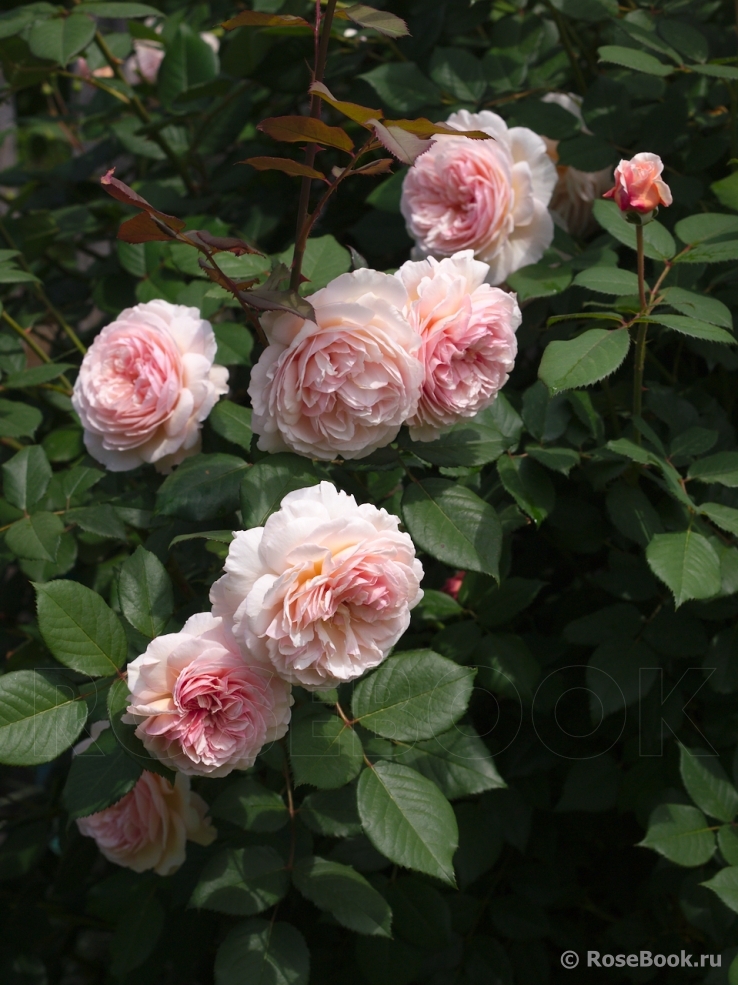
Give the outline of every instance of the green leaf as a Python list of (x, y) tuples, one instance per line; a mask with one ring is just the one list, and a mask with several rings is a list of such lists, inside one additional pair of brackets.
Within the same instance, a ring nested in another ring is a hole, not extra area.
[(317, 791), (308, 795), (303, 801), (300, 808), (300, 817), (310, 830), (331, 837), (344, 838), (362, 834), (362, 829), (356, 805), (356, 790), (354, 784), (334, 790), (326, 791)]
[(519, 300), (523, 301), (534, 298), (545, 297), (561, 294), (570, 284), (572, 279), (572, 270), (566, 263), (552, 268), (548, 263), (537, 263), (520, 269), (509, 276), (506, 280), (512, 289), (517, 292)]
[(531, 458), (550, 469), (559, 472), (568, 477), (570, 470), (580, 462), (580, 454), (573, 449), (562, 447), (551, 447), (547, 448), (531, 445), (525, 447), (525, 453)]
[(738, 487), (738, 452), (720, 452), (697, 461), (689, 468), (688, 477), (704, 483), (718, 483), (733, 488)]
[(263, 786), (249, 776), (231, 783), (218, 795), (211, 808), (211, 813), (214, 818), (220, 818), (247, 830), (258, 832), (271, 832), (281, 829), (289, 821), (289, 814), (283, 799), (278, 793)]
[(31, 30), (28, 41), (32, 53), (39, 58), (51, 60), (65, 67), (73, 57), (87, 47), (94, 37), (96, 26), (94, 21), (83, 14), (75, 12), (66, 17), (49, 19), (36, 24)]
[(308, 949), (302, 936), (291, 924), (254, 919), (239, 924), (230, 931), (218, 950), (215, 962), (215, 985), (245, 985), (246, 982), (262, 985), (308, 985), (310, 959)]
[[(636, 247), (636, 237), (635, 226), (627, 222), (618, 207), (614, 202), (598, 198), (593, 204), (593, 213), (598, 223), (617, 240), (635, 251)], [(654, 220), (643, 226), (644, 246), (644, 253), (646, 257), (659, 260), (670, 259), (676, 252), (676, 245), (672, 236), (662, 224)]]
[(430, 76), (439, 87), (463, 102), (477, 103), (485, 93), (487, 83), (483, 76), (481, 64), (471, 53), (460, 48), (451, 48), (435, 47), (430, 63)]
[(73, 9), (77, 12), (90, 14), (100, 17), (118, 19), (129, 19), (161, 16), (161, 11), (146, 4), (131, 2), (123, 2), (103, 0), (94, 0), (94, 2), (83, 2)]
[(646, 557), (650, 568), (672, 591), (677, 608), (690, 599), (705, 599), (719, 594), (721, 589), (720, 561), (712, 545), (701, 535), (691, 530), (681, 532), (656, 535), (646, 549)]
[(227, 440), (239, 446), (249, 452), (252, 437), (251, 424), (252, 409), (242, 407), (229, 400), (221, 400), (213, 409), (208, 419), (213, 430)]
[(357, 683), (352, 700), (352, 711), (355, 719), (371, 731), (388, 738), (411, 742), (430, 738), (449, 729), (465, 712), (472, 692), (475, 669), (460, 666), (430, 650), (404, 651), (389, 658), (376, 671)]
[(260, 913), (277, 903), (285, 896), (289, 887), (289, 876), (283, 859), (275, 849), (267, 846), (255, 846), (243, 848), (228, 848), (217, 853), (205, 866), (189, 901), (189, 906), (233, 915), (250, 916)]
[(132, 626), (145, 636), (151, 639), (162, 633), (173, 611), (173, 596), (171, 583), (167, 571), (156, 556), (139, 545), (136, 550), (121, 566), (118, 578), (118, 595), (123, 615)]
[(35, 386), (56, 379), (68, 370), (74, 368), (71, 364), (46, 363), (41, 365), (10, 374), (4, 381), (4, 386), (9, 389), (18, 389)]
[(670, 287), (661, 291), (662, 296), (668, 305), (680, 312), (681, 314), (702, 320), (726, 329), (732, 332), (733, 328), (732, 314), (727, 306), (715, 298), (674, 287)]
[(64, 518), (67, 523), (76, 523), (82, 530), (93, 533), (98, 536), (126, 541), (126, 528), (112, 505), (106, 503), (88, 507), (80, 507), (69, 510), (64, 514)]
[(51, 466), (43, 449), (36, 445), (22, 449), (2, 465), (4, 497), (12, 504), (22, 510), (28, 510), (42, 498), (48, 487), (52, 474)]
[(187, 24), (180, 23), (174, 35), (168, 43), (165, 56), (158, 73), (158, 93), (163, 106), (170, 107), (177, 96), (196, 85), (212, 80), (218, 74), (218, 58), (209, 45)]
[[(308, 240), (302, 266), (302, 275), (309, 280), (302, 288), (302, 293), (311, 294), (324, 287), (337, 276), (351, 269), (351, 257), (348, 250), (339, 244), (333, 236), (327, 235)], [(293, 248), (291, 248), (277, 258), (290, 267), (293, 256)]]
[(531, 654), (521, 637), (511, 633), (497, 633), (484, 636), (475, 649), (472, 658), (479, 664), (479, 682), (480, 686), (517, 702), (523, 701), (529, 705), (533, 698), (533, 690), (540, 676), (541, 670), (539, 664)]
[(614, 267), (599, 266), (586, 269), (577, 274), (573, 284), (604, 294), (622, 296), (638, 294), (638, 279), (635, 273)]
[(720, 504), (712, 503), (703, 503), (699, 508), (701, 513), (706, 516), (714, 523), (722, 529), (738, 537), (738, 510)]
[(374, 936), (391, 937), (391, 927), (392, 913), (385, 899), (352, 867), (314, 856), (308, 856), (297, 863), (293, 871), (293, 881), (300, 893), (318, 907), (330, 913), (339, 924), (358, 933)]
[(720, 827), (717, 837), (719, 850), (728, 864), (732, 866), (738, 866), (738, 827), (733, 824), (727, 824)]
[(440, 105), (441, 94), (437, 87), (426, 77), (413, 62), (393, 62), (382, 64), (358, 77), (368, 83), (377, 93), (384, 104), (392, 110), (402, 113), (412, 113), (428, 105)]
[(34, 407), (15, 401), (9, 401), (0, 398), (0, 437), (15, 438), (32, 437), (43, 419), (41, 411)]
[(142, 767), (133, 760), (118, 743), (113, 732), (107, 728), (89, 748), (74, 757), (62, 795), (63, 801), (70, 818), (84, 817), (102, 810), (118, 801), (132, 789), (141, 775)]
[(358, 788), (358, 807), (365, 833), (376, 849), (396, 864), (436, 877), (455, 887), (452, 859), (458, 845), (458, 829), (452, 808), (434, 784), (414, 770), (396, 763), (378, 762), (373, 768), (364, 770), (360, 778)]
[[(223, 322), (213, 325), (213, 329), (218, 345), (215, 362), (221, 365), (229, 366), (234, 365), (249, 365), (251, 361), (251, 354), (253, 347), (253, 336), (244, 325)], [(224, 401), (220, 401), (217, 407)]]
[(54, 562), (57, 557), (61, 536), (64, 531), (64, 525), (60, 517), (48, 512), (37, 512), (14, 523), (7, 531), (5, 537), (7, 546), (15, 555), (21, 558)]
[(290, 755), (290, 761), (296, 784), (310, 784), (322, 789), (330, 789), (342, 786), (357, 776), (363, 765), (363, 752), (361, 742), (356, 732), (336, 715), (325, 709), (318, 708), (293, 723), (288, 736)]
[(0, 676), (0, 762), (15, 766), (31, 766), (54, 760), (77, 739), (87, 718), (87, 707), (73, 685), (60, 682), (59, 675), (28, 670), (21, 670)]
[(688, 793), (694, 802), (704, 813), (721, 821), (728, 822), (732, 821), (738, 813), (738, 792), (728, 778), (717, 757), (702, 750), (690, 750), (680, 742), (680, 769), (682, 780)]
[(148, 894), (143, 894), (124, 910), (117, 923), (110, 947), (110, 970), (112, 975), (119, 979), (131, 971), (142, 966), (151, 953), (159, 938), (164, 925), (166, 915), (163, 907), (150, 889)]
[(693, 245), (730, 235), (738, 236), (738, 217), (722, 213), (700, 213), (681, 220), (676, 224), (675, 229), (676, 234), (683, 243)]
[(687, 336), (717, 343), (728, 344), (736, 344), (738, 341), (732, 333), (707, 322), (686, 316), (674, 315), (662, 315), (657, 313), (646, 319), (649, 323), (653, 322)]
[(576, 811), (598, 812), (611, 809), (616, 806), (620, 772), (613, 758), (606, 753), (593, 758), (575, 762), (567, 775), (561, 797), (555, 808), (557, 813)]
[(612, 485), (607, 497), (607, 509), (613, 523), (621, 534), (645, 548), (655, 535), (663, 533), (663, 527), (660, 517), (643, 491), (622, 481)]
[(396, 743), (395, 760), (418, 771), (428, 779), (434, 782), (449, 800), (481, 793), (487, 790), (502, 788), (506, 786), (498, 772), (488, 748), (470, 725), (462, 725), (427, 740), (407, 745)]
[(157, 494), (157, 510), (165, 515), (196, 521), (222, 516), (234, 512), (238, 503), (238, 490), (248, 466), (244, 460), (232, 455), (219, 453), (215, 454), (201, 454), (186, 460), (161, 485)]
[(506, 455), (497, 460), (497, 470), (501, 481), (506, 491), (510, 494), (521, 509), (533, 519), (538, 527), (554, 508), (555, 496), (554, 489), (546, 472), (535, 462), (527, 458)]
[(666, 65), (651, 55), (633, 48), (613, 45), (608, 45), (598, 48), (599, 61), (613, 63), (635, 71), (657, 76), (667, 76), (675, 71), (675, 66)]
[(513, 576), (505, 579), (499, 586), (492, 586), (479, 598), (475, 600), (473, 606), (477, 613), (477, 619), (482, 626), (488, 629), (496, 628), (510, 622), (518, 614), (529, 607), (546, 583), (542, 581)]
[(720, 203), (728, 208), (738, 211), (738, 172), (734, 171), (731, 175), (718, 181), (712, 183), (710, 187)]
[(711, 889), (729, 909), (738, 913), (738, 865), (725, 868), (720, 871), (709, 880), (701, 883), (701, 885)]
[(269, 456), (249, 469), (241, 484), (241, 506), (244, 530), (264, 525), (268, 517), (279, 508), (282, 500), (289, 492), (314, 485), (321, 481), (321, 476), (316, 467), (306, 459), (290, 453), (279, 453)]
[(599, 723), (601, 719), (636, 703), (644, 697), (656, 680), (658, 659), (650, 648), (644, 644), (624, 639), (611, 639), (598, 645), (588, 664), (586, 681), (590, 694), (590, 713), (593, 723)]
[(539, 377), (548, 387), (552, 393), (589, 386), (614, 373), (622, 365), (630, 346), (630, 338), (627, 329), (604, 330), (592, 329), (572, 340), (551, 342), (545, 349), (539, 368)]
[(494, 405), (480, 412), (474, 417), (460, 422), (443, 433), (438, 439), (428, 442), (412, 441), (406, 431), (400, 432), (400, 446), (414, 453), (420, 459), (435, 465), (452, 467), (459, 466), (473, 467), (494, 461), (506, 450), (516, 445), (519, 439), (519, 434), (512, 435), (502, 431), (495, 418), (494, 408), (500, 401), (499, 396)]
[(638, 845), (653, 849), (676, 864), (689, 867), (696, 867), (709, 861), (715, 851), (715, 838), (703, 813), (695, 807), (678, 804), (664, 804), (655, 808), (650, 817), (646, 836)]
[(114, 674), (124, 664), (127, 654), (127, 645), (124, 631), (116, 615), (97, 593), (76, 582), (60, 580), (36, 585), (39, 627), (46, 643), (53, 654), (62, 664), (89, 676), (96, 677)]
[(470, 490), (449, 480), (429, 478), (421, 483), (415, 482), (408, 485), (403, 495), (401, 508), (404, 522), (411, 536), (418, 547), (447, 564), (457, 568), (485, 573), (497, 578), (502, 541), (501, 525), (494, 509)]

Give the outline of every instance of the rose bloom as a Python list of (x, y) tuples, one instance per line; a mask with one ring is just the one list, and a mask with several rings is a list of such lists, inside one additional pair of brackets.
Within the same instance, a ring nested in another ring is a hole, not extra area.
[(513, 368), (517, 351), (516, 332), (522, 318), (515, 296), (484, 282), (489, 270), (488, 264), (475, 260), (471, 249), (440, 261), (430, 258), (423, 261), (405, 263), (395, 274), (403, 283), (408, 293), (407, 318), (422, 340), (421, 359), (426, 372), (417, 412), (407, 421), (412, 439), (426, 441), (437, 439), (439, 432), (465, 418), (471, 417), (492, 403)]
[(282, 678), (311, 690), (327, 689), (356, 678), (381, 663), (409, 625), (410, 611), (421, 599), (422, 566), (416, 558), (411, 537), (399, 531), (398, 518), (370, 504), (357, 505), (354, 498), (325, 481), (316, 486), (289, 493), (263, 527), (238, 532), (230, 546), (224, 575), (211, 589), (213, 612), (229, 621), (238, 640), (253, 654), (269, 662)]
[(217, 347), (211, 324), (201, 318), (198, 309), (156, 299), (125, 310), (99, 333), (84, 358), (75, 384), (72, 403), (82, 422), (87, 451), (111, 471), (131, 470), (143, 463), (155, 463), (158, 472), (166, 472), (200, 449), (200, 428), (220, 396), (227, 392), (228, 370), (213, 364)]
[(453, 576), (445, 581), (441, 589), (441, 591), (451, 596), (454, 600), (458, 600), (458, 595), (464, 580), (466, 572), (462, 570), (457, 570)]
[[(583, 236), (595, 227), (592, 211), (593, 202), (602, 196), (612, 183), (612, 166), (595, 172), (584, 172), (572, 167), (558, 164), (558, 141), (543, 136), (549, 156), (557, 167), (558, 181), (549, 206), (555, 222), (572, 235)], [(555, 103), (576, 117), (580, 121), (582, 133), (591, 134), (584, 122), (581, 110), (581, 97), (563, 93), (548, 93), (541, 100), (546, 103)]]
[(403, 185), (401, 207), (410, 234), (416, 241), (416, 258), (431, 255), (442, 258), (470, 248), (476, 257), (490, 265), (489, 283), (500, 284), (514, 271), (540, 260), (553, 238), (553, 223), (547, 208), (557, 180), (555, 167), (548, 157), (543, 139), (525, 127), (509, 128), (500, 117), (487, 110), (473, 115), (466, 110), (451, 115), (446, 123), (452, 127), (483, 130), (496, 139), (482, 140), (438, 134), (430, 148), (417, 159), (406, 175)]
[(658, 155), (644, 152), (636, 154), (630, 161), (621, 160), (614, 173), (615, 186), (604, 194), (604, 198), (612, 198), (623, 212), (633, 211), (643, 214), (651, 212), (660, 205), (669, 206), (673, 201), (670, 187), (662, 180), (663, 163)]
[(292, 700), (289, 686), (277, 677), (271, 667), (247, 662), (223, 620), (208, 613), (199, 613), (189, 618), (180, 632), (161, 636), (152, 641), (145, 652), (128, 665), (128, 685), (131, 695), (125, 720), (137, 724), (136, 734), (150, 753), (169, 767), (188, 775), (225, 776), (235, 769), (244, 770), (250, 768), (264, 745), (282, 737), (290, 721)]
[(358, 459), (392, 442), (404, 421), (415, 413), (420, 393), (423, 371), (417, 356), (421, 342), (402, 312), (408, 298), (401, 282), (392, 276), (365, 268), (341, 275), (308, 298), (315, 310), (316, 321), (308, 321), (288, 312), (269, 312), (261, 319), (270, 342), (252, 371), (249, 392), (253, 406), (252, 429), (260, 436), (258, 448), (273, 452), (287, 449), (311, 457), (330, 461), (340, 454), (344, 459)]
[(206, 816), (208, 806), (201, 797), (190, 790), (190, 780), (181, 774), (177, 775), (173, 786), (163, 776), (144, 771), (134, 787), (120, 801), (97, 813), (76, 820), (81, 833), (95, 840), (102, 854), (111, 862), (140, 872), (152, 869), (161, 876), (171, 875), (185, 860), (187, 839), (205, 847), (215, 840), (217, 833)]

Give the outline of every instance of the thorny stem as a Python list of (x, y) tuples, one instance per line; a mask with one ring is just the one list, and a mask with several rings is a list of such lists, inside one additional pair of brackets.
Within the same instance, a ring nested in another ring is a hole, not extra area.
[[(180, 175), (190, 195), (198, 198), (198, 191), (191, 178), (182, 160), (176, 154), (165, 138), (159, 132), (155, 131), (150, 134), (152, 140), (161, 148)], [(119, 81), (128, 86), (127, 82), (118, 61), (111, 51), (101, 33), (97, 31), (95, 35), (95, 42)], [(151, 116), (135, 92), (131, 89), (130, 103), (140, 120), (145, 124), (151, 124)]]
[[(290, 772), (285, 748), (285, 758), (283, 771), (286, 787), (286, 791), (291, 828), (290, 848), (288, 862), (286, 867), (288, 871), (293, 868), (296, 845), (296, 817), (297, 813), (294, 802)], [(283, 749), (285, 744), (283, 742)]]
[[(310, 194), (312, 179), (306, 176), (302, 178), (297, 216), (296, 239), (291, 270), (290, 288), (295, 291), (299, 289), (302, 265), (307, 239), (305, 229), (307, 225)], [(322, 29), (320, 27), (319, 6), (316, 2), (316, 20), (315, 24), (316, 52), (312, 82), (322, 82), (324, 75), (333, 18), (337, 0), (329, 0), (322, 21)], [(321, 98), (313, 93), (311, 100), (310, 118), (319, 119), (321, 114)], [(318, 146), (315, 142), (307, 146), (305, 154), (305, 164), (309, 167), (313, 168)], [(320, 29), (320, 37), (318, 43), (317, 36)]]
[[(642, 413), (642, 396), (648, 323), (643, 321), (638, 324), (634, 368), (633, 411), (633, 417), (640, 417)], [(645, 315), (648, 310), (645, 290), (643, 226), (639, 224), (636, 228), (637, 270), (640, 306), (640, 314)], [(636, 431), (636, 443), (641, 444), (640, 430)]]
[[(72, 327), (66, 321), (62, 315), (51, 302), (39, 282), (34, 281), (32, 286), (37, 296), (48, 312), (55, 320), (78, 350), (84, 355), (87, 350)], [(0, 233), (10, 248), (19, 252), (18, 261), (21, 267), (28, 273), (32, 273), (31, 269), (25, 258), (8, 231), (2, 219), (0, 219)]]
[(560, 12), (554, 7), (550, 0), (544, 0), (544, 3), (551, 13), (557, 26), (561, 42), (565, 50), (580, 93), (584, 94), (587, 88), (585, 80), (575, 52), (570, 39), (566, 23)]

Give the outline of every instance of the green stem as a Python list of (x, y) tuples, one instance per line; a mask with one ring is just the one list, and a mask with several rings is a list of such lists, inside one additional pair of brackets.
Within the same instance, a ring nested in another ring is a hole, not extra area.
[[(78, 350), (84, 355), (87, 350), (73, 329), (54, 305), (50, 301), (40, 283), (34, 282), (32, 286), (35, 293), (48, 312), (55, 320)], [(18, 262), (25, 272), (32, 274), (31, 268), (8, 231), (2, 219), (0, 219), (0, 233), (10, 248), (18, 252)]]
[[(180, 175), (190, 195), (198, 198), (198, 191), (189, 174), (182, 160), (176, 154), (165, 138), (157, 131), (150, 133), (151, 138), (165, 154)], [(128, 84), (117, 60), (109, 48), (102, 34), (98, 31), (95, 35), (95, 42), (118, 80), (127, 86)], [(136, 93), (131, 87), (130, 103), (140, 120), (147, 125), (152, 122), (150, 115)]]
[(544, 0), (544, 3), (551, 13), (556, 24), (559, 34), (561, 42), (565, 50), (578, 88), (581, 94), (585, 94), (587, 89), (586, 82), (570, 39), (566, 23), (560, 12), (554, 7), (550, 0)]
[[(639, 322), (637, 331), (634, 370), (633, 417), (640, 417), (642, 413), (643, 376), (645, 363), (648, 322)], [(640, 306), (642, 315), (648, 312), (648, 305), (645, 294), (644, 253), (643, 230), (642, 225), (636, 225), (637, 268)], [(640, 430), (636, 435), (636, 440), (639, 445), (641, 440)]]
[(643, 227), (637, 224), (636, 229), (637, 267), (640, 308), (641, 313), (645, 313), (647, 307), (647, 303), (645, 291), (645, 263), (643, 233)]
[[(308, 211), (312, 178), (302, 177), (296, 227), (296, 239), (291, 269), (290, 288), (296, 292), (300, 287), (301, 270), (307, 239)], [(337, 0), (328, 0), (322, 26), (313, 75), (313, 82), (322, 82), (326, 65), (331, 29)], [(312, 143), (307, 146), (305, 154), (305, 164), (312, 169), (318, 148), (318, 144)], [(310, 118), (319, 119), (321, 114), (321, 98), (313, 93), (311, 101)]]

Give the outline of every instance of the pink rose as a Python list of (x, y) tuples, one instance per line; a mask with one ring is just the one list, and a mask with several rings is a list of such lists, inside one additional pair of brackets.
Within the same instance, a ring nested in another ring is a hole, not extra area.
[(361, 458), (393, 441), (404, 421), (415, 413), (422, 380), (422, 367), (417, 358), (420, 341), (401, 311), (407, 300), (404, 288), (397, 278), (365, 268), (339, 276), (309, 298), (317, 314), (315, 323), (284, 312), (267, 313), (261, 319), (270, 342), (252, 372), (249, 390), (253, 406), (252, 428), (260, 437), (258, 448), (267, 451), (290, 450), (309, 457), (330, 460), (340, 455), (345, 459)]
[(556, 169), (546, 154), (546, 146), (541, 137), (524, 127), (509, 128), (500, 117), (489, 111), (472, 114), (465, 110), (451, 115), (445, 123), (459, 129), (481, 129), (496, 139), (478, 140), (460, 136), (437, 135), (432, 146), (415, 161), (404, 180), (401, 206), (410, 234), (416, 241), (417, 259), (427, 255), (442, 257), (472, 248), (476, 258), (490, 265), (489, 283), (500, 284), (513, 272), (540, 259), (553, 238), (553, 223), (547, 207), (557, 180)]
[(466, 572), (461, 570), (455, 572), (454, 576), (446, 580), (441, 589), (441, 591), (451, 596), (454, 600), (458, 600), (458, 595), (464, 580)]
[(81, 833), (95, 840), (102, 854), (111, 862), (141, 872), (152, 869), (161, 876), (171, 875), (185, 861), (185, 842), (189, 840), (206, 847), (215, 840), (217, 833), (206, 816), (208, 806), (201, 797), (190, 790), (190, 780), (181, 774), (177, 775), (173, 786), (162, 776), (144, 770), (134, 788), (115, 804), (95, 814), (76, 820)]
[(82, 422), (86, 448), (92, 456), (112, 471), (130, 470), (145, 462), (155, 463), (158, 471), (165, 472), (200, 449), (200, 427), (221, 395), (227, 392), (228, 369), (213, 364), (217, 346), (210, 323), (202, 319), (197, 309), (156, 299), (125, 310), (97, 336), (84, 358), (74, 389), (72, 403)]
[(268, 518), (265, 526), (238, 532), (230, 546), (224, 575), (211, 589), (213, 612), (229, 622), (237, 639), (256, 656), (268, 662), (286, 680), (311, 690), (326, 689), (356, 678), (381, 663), (409, 625), (410, 611), (421, 599), (422, 566), (416, 558), (411, 537), (399, 531), (398, 518), (369, 504), (357, 505), (355, 499), (325, 481), (316, 486), (292, 492), (283, 499), (280, 510)]
[(635, 211), (642, 214), (651, 212), (660, 205), (669, 206), (673, 201), (670, 189), (661, 177), (664, 165), (659, 156), (648, 152), (637, 153), (630, 161), (621, 160), (614, 173), (615, 186), (604, 194), (604, 198), (613, 198), (622, 212)]
[(128, 83), (134, 85), (142, 80), (152, 85), (156, 84), (160, 67), (165, 55), (165, 49), (161, 43), (147, 39), (137, 39), (133, 40), (134, 53), (123, 64), (123, 73)]
[[(593, 172), (584, 172), (573, 167), (558, 164), (558, 141), (543, 136), (549, 156), (557, 167), (558, 181), (549, 205), (554, 221), (565, 230), (575, 236), (582, 236), (596, 226), (592, 211), (593, 202), (602, 196), (612, 182), (612, 166)], [(580, 121), (582, 133), (591, 134), (584, 122), (581, 110), (582, 98), (571, 94), (551, 92), (542, 97), (543, 103), (555, 103), (576, 117)]]
[(489, 270), (487, 264), (475, 260), (470, 249), (439, 261), (432, 258), (417, 262), (408, 261), (394, 274), (403, 282), (408, 294), (407, 318), (422, 340), (421, 359), (426, 371), (418, 409), (407, 421), (413, 440), (433, 441), (441, 431), (465, 418), (471, 417), (492, 403), (513, 367), (517, 350), (515, 332), (523, 320), (515, 296), (484, 282)]
[(272, 667), (247, 662), (224, 622), (208, 613), (199, 613), (189, 618), (180, 632), (161, 636), (152, 641), (145, 652), (128, 665), (128, 686), (131, 693), (126, 719), (137, 724), (136, 733), (150, 753), (171, 768), (188, 775), (225, 776), (235, 769), (251, 768), (262, 746), (285, 735), (290, 720), (292, 699), (289, 686), (277, 678)]

